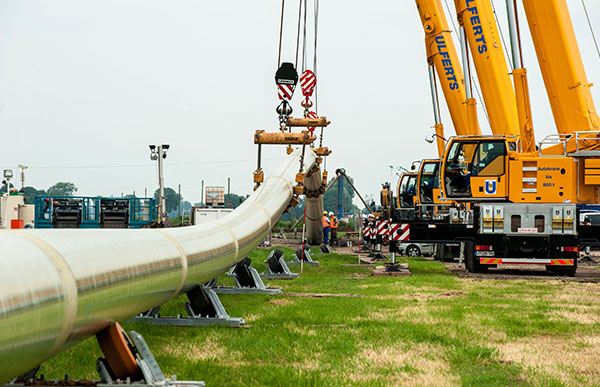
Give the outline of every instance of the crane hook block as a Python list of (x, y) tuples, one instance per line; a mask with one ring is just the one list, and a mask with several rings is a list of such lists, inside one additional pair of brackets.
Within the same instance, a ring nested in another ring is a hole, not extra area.
[(331, 122), (324, 116), (320, 117), (314, 118), (298, 118), (288, 117), (286, 120), (286, 126), (291, 127), (327, 127)]
[(279, 132), (266, 132), (263, 130), (258, 130), (255, 132), (254, 143), (257, 144), (285, 144), (304, 145), (308, 145), (315, 141), (316, 137), (308, 131), (302, 131), (301, 133)]
[(285, 62), (280, 65), (280, 66), (276, 72), (275, 76), (275, 80), (277, 85), (291, 85), (296, 86), (298, 79), (298, 74), (295, 68), (293, 63)]

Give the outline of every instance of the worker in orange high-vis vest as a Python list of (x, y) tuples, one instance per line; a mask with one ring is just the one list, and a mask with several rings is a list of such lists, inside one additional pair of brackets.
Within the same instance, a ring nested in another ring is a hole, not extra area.
[(333, 212), (329, 212), (330, 223), (331, 243), (332, 245), (337, 246), (338, 244), (337, 234), (338, 224), (338, 220)]
[(330, 221), (328, 217), (326, 216), (328, 215), (327, 211), (324, 211), (322, 219), (323, 233), (323, 243), (328, 245), (329, 239)]

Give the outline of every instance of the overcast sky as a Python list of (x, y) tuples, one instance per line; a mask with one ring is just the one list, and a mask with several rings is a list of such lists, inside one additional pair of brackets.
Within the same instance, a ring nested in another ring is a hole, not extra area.
[[(83, 195), (113, 195), (152, 192), (157, 184), (155, 163), (149, 160), (148, 144), (168, 143), (172, 145), (165, 163), (165, 185), (176, 188), (181, 183), (184, 199), (194, 202), (200, 201), (201, 179), (208, 185), (225, 185), (231, 176), (232, 192), (246, 194), (252, 191), (252, 172), (256, 166), (256, 147), (252, 141), (255, 129), (277, 130), (277, 93), (273, 78), (276, 70), (281, 1), (53, 0), (0, 0), (0, 168), (28, 165), (25, 184), (45, 189), (58, 181), (72, 181)], [(325, 144), (334, 151), (326, 162), (331, 177), (335, 169), (344, 166), (362, 194), (378, 196), (381, 182), (395, 180), (389, 166), (409, 166), (412, 160), (437, 156), (435, 145), (424, 142), (433, 125), (423, 33), (414, 1), (324, 1), (320, 2), (318, 45), (318, 111), (333, 121), (325, 132)], [(524, 58), (529, 74), (536, 139), (556, 131), (525, 19), (522, 15)], [(600, 64), (580, 0), (568, 0), (589, 81), (598, 84), (592, 89), (596, 103), (600, 105)], [(294, 62), (298, 0), (287, 0), (282, 60)], [(284, 157), (285, 148), (270, 146), (263, 153), (266, 175)], [(600, 35), (600, 1), (586, 1), (595, 32)], [(504, 1), (494, 0), (506, 39), (507, 35)], [(292, 101), (296, 117), (301, 114), (299, 90)], [(445, 107), (444, 120), (447, 135), (454, 133)], [(491, 133), (482, 111), (479, 118), (484, 132)], [(308, 36), (310, 48), (313, 43), (312, 22)], [(314, 53), (308, 49), (309, 64)]]

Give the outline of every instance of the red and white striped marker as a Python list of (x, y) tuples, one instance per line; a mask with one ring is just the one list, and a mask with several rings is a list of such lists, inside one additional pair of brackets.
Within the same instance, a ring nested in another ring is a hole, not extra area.
[(303, 95), (306, 97), (310, 97), (313, 93), (316, 86), (317, 81), (316, 76), (312, 71), (307, 69), (302, 74), (300, 78), (300, 83)]
[(390, 240), (399, 241), (407, 241), (409, 240), (410, 232), (410, 228), (409, 224), (392, 224), (391, 227), (392, 232), (390, 234)]
[(289, 101), (292, 97), (295, 89), (295, 85), (291, 84), (279, 84), (277, 85), (278, 89), (278, 95), (280, 100), (284, 100), (285, 99)]
[(383, 220), (381, 221), (377, 221), (377, 235), (383, 236), (387, 236), (389, 232), (389, 223), (391, 223), (387, 220)]

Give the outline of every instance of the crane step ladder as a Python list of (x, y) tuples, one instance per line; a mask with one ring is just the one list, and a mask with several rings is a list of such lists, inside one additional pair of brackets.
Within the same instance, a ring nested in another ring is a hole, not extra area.
[(265, 294), (272, 295), (281, 294), (281, 288), (277, 287), (267, 287), (263, 282), (260, 275), (255, 268), (251, 266), (251, 258), (246, 257), (241, 261), (239, 262), (228, 271), (226, 275), (234, 278), (236, 286), (216, 286), (210, 287), (214, 292), (220, 294)]
[[(209, 286), (202, 285), (197, 286), (186, 292), (189, 302), (186, 302), (184, 308), (188, 317), (176, 316), (162, 316), (159, 314), (161, 307), (156, 307), (130, 319), (129, 321), (136, 322), (145, 322), (154, 325), (189, 326), (199, 326), (226, 325), (236, 327), (244, 325), (245, 323), (244, 319), (231, 317), (226, 311), (216, 292)], [(214, 279), (211, 283), (217, 282)]]
[(302, 247), (300, 247), (296, 250), (292, 256), (292, 261), (286, 263), (289, 265), (293, 265), (300, 264), (303, 258), (304, 264), (320, 266), (319, 262), (313, 260), (310, 251), (310, 246), (305, 244), (304, 249), (304, 255), (302, 252)]
[(266, 279), (292, 279), (297, 278), (300, 274), (291, 272), (284, 258), (283, 251), (280, 249), (273, 249), (270, 253), (265, 263), (267, 267), (267, 273), (260, 274), (260, 277)]

